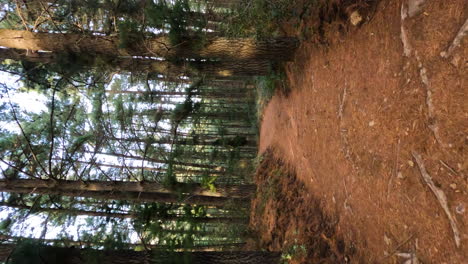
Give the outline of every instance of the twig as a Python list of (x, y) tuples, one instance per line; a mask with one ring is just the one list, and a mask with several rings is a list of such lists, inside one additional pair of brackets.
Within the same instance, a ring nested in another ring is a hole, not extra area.
[(24, 18), (19, 6), (18, 2), (17, 0), (15, 1), (16, 9), (17, 13), (21, 20), (26, 31), (30, 31), (30, 29), (29, 29), (26, 21), (25, 18)]
[(341, 121), (343, 113), (343, 112), (345, 100), (346, 98), (346, 94), (347, 90), (346, 83), (345, 86), (343, 90), (343, 94), (341, 99), (340, 108), (339, 106), (338, 116)]
[(32, 178), (38, 179), (42, 179), (39, 177), (37, 177), (32, 174), (29, 173), (16, 166), (12, 165), (6, 161), (2, 158), (0, 156), (0, 161), (9, 167), (10, 167), (18, 172), (20, 172)]
[(13, 115), (13, 117), (16, 123), (20, 129), (22, 135), (26, 141), (28, 147), (34, 160), (46, 175), (49, 175), (47, 171), (44, 167), (39, 161), (33, 149), (32, 144), (29, 138), (26, 134), (23, 128), (20, 123), (16, 114), (15, 108), (12, 102), (11, 103), (11, 98), (8, 92), (8, 89), (6, 89), (6, 92), (8, 96), (9, 100), (9, 105), (11, 106), (11, 110)]
[[(60, 29), (56, 24), (51, 13), (49, 12), (49, 8), (45, 8), (42, 2), (39, 1), (39, 5), (40, 4), (42, 9), (47, 13), (52, 24), (56, 29), (59, 33), (63, 34), (63, 33)], [(56, 2), (52, 3), (55, 4), (55, 3)]]
[(49, 168), (49, 175), (51, 178), (55, 178), (56, 177), (52, 175), (52, 161), (54, 146), (55, 137), (54, 132), (54, 122), (55, 102), (55, 97), (57, 89), (58, 84), (60, 81), (60, 79), (57, 83), (56, 87), (53, 88), (52, 99), (51, 103), (50, 120), (50, 134), (49, 132), (50, 138), (50, 143), (49, 162), (48, 160)]
[(441, 55), (444, 58), (448, 58), (453, 53), (454, 49), (458, 47), (460, 45), (461, 41), (463, 38), (468, 32), (468, 19), (467, 19), (458, 32), (452, 43), (446, 51), (441, 52), (440, 56)]
[(460, 246), (460, 233), (455, 220), (450, 211), (445, 193), (434, 184), (431, 177), (427, 172), (420, 154), (414, 151), (413, 150), (412, 154), (417, 164), (418, 164), (421, 175), (425, 182), (430, 188), (438, 200), (441, 206), (444, 210), (448, 218), (453, 232), (455, 243), (458, 249)]
[(405, 20), (408, 16), (408, 10), (407, 8), (403, 3), (401, 7), (401, 13), (400, 11), (401, 17), (401, 31), (400, 36), (402, 41), (403, 47), (403, 54), (407, 57), (409, 57), (411, 54), (412, 48), (408, 38), (408, 35), (404, 26), (404, 22)]
[(382, 258), (382, 260), (390, 257), (396, 254), (400, 248), (410, 241), (416, 234), (417, 233), (414, 233), (412, 234), (406, 239), (397, 245), (391, 253)]
[(457, 175), (459, 174), (451, 167), (446, 163), (444, 161), (440, 160), (439, 160), (441, 164), (449, 170), (452, 174)]
[[(42, 18), (44, 13), (48, 12), (48, 11), (51, 7), (55, 5), (58, 0), (55, 0), (52, 4), (47, 7), (47, 9), (44, 9), (42, 2), (39, 2), (41, 6), (44, 10), (42, 10), (40, 15), (37, 18), (34, 23), (34, 25), (32, 31), (35, 31), (39, 25), (40, 25), (46, 20), (39, 22), (40, 18)], [(50, 12), (49, 15), (50, 17)]]
[(428, 108), (428, 114), (430, 121), (428, 127), (433, 133), (434, 136), (437, 142), (444, 148), (448, 148), (449, 146), (448, 144), (444, 143), (440, 135), (439, 130), (439, 129), (435, 115), (435, 109), (432, 98), (433, 91), (428, 77), (426, 68), (424, 67), (420, 58), (417, 52), (415, 52), (415, 55), (418, 62), (418, 66), (420, 71), (420, 78), (426, 89), (426, 104)]

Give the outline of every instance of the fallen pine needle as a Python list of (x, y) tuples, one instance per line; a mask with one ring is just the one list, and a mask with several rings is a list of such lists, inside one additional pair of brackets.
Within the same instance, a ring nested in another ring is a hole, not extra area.
[(430, 188), (438, 200), (440, 205), (444, 210), (449, 220), (453, 233), (456, 246), (460, 248), (460, 233), (454, 218), (451, 213), (449, 209), (447, 199), (445, 193), (434, 184), (431, 177), (427, 172), (420, 154), (414, 151), (413, 150), (412, 154), (415, 160), (418, 165), (421, 175), (425, 182)]

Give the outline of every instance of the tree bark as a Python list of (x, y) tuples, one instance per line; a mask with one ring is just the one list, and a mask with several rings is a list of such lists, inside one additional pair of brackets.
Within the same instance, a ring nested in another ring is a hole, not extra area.
[(83, 210), (77, 209), (55, 208), (33, 207), (25, 205), (19, 204), (15, 204), (0, 202), (0, 206), (5, 206), (13, 208), (29, 210), (33, 212), (47, 212), (60, 214), (67, 215), (79, 215), (94, 216), (103, 217), (122, 218), (126, 218), (133, 219), (137, 217), (135, 214), (127, 213), (113, 213), (94, 211)]
[[(40, 246), (38, 259), (30, 259), (30, 263), (38, 263), (41, 261), (48, 263), (51, 261), (56, 261), (50, 263), (75, 264), (80, 264), (93, 263), (97, 261), (102, 264), (148, 264), (171, 263), (211, 264), (272, 264), (279, 263), (281, 252), (251, 251), (229, 251), (207, 252), (202, 251), (190, 252), (173, 252), (150, 250), (152, 251), (114, 250), (98, 250), (92, 249), (66, 248), (47, 246)], [(13, 248), (11, 244), (0, 244), (0, 252), (5, 252), (9, 254)], [(8, 254), (0, 254), (4, 262)], [(184, 260), (189, 262), (183, 262)]]
[[(185, 62), (176, 64), (168, 61), (142, 58), (134, 58), (127, 56), (90, 56), (90, 54), (76, 53), (73, 55), (80, 58), (80, 62), (85, 67), (108, 67), (112, 69), (116, 69), (122, 72), (140, 73), (149, 73), (150, 75), (160, 75), (165, 76), (170, 80), (176, 80), (182, 76), (195, 77), (200, 76), (204, 76), (208, 78), (227, 78), (231, 76), (253, 76), (264, 75), (269, 72), (270, 64), (267, 60), (252, 60), (225, 62), (221, 61), (213, 62)], [(55, 63), (59, 63), (64, 60), (58, 57), (64, 58), (69, 52), (23, 52), (13, 48), (7, 49), (0, 49), (0, 59), (10, 59), (18, 61), (24, 61), (47, 64)], [(2, 43), (1, 35), (0, 37), (0, 43)], [(105, 65), (102, 65), (104, 61)]]
[[(126, 219), (134, 219), (138, 217), (138, 215), (134, 213), (110, 213), (106, 212), (92, 211), (76, 209), (69, 209), (47, 208), (41, 207), (31, 208), (31, 206), (1, 202), (0, 201), (0, 206), (4, 206), (14, 208), (27, 210), (31, 210), (34, 212), (48, 212), (60, 214), (71, 215), (81, 215), (101, 217), (106, 217)], [(174, 221), (189, 221), (195, 223), (205, 223), (220, 224), (224, 223), (237, 224), (247, 224), (249, 218), (241, 217), (200, 217), (184, 218), (184, 215), (177, 215), (168, 215), (151, 220)]]
[(96, 55), (100, 54), (112, 57), (127, 56), (144, 56), (165, 58), (186, 59), (208, 59), (234, 61), (258, 59), (280, 61), (291, 59), (294, 52), (298, 45), (297, 39), (293, 38), (283, 37), (260, 42), (250, 38), (244, 38), (232, 39), (217, 37), (201, 40), (197, 38), (186, 38), (183, 42), (172, 46), (167, 35), (156, 36), (151, 38), (129, 41), (133, 44), (125, 48), (119, 48), (119, 38), (116, 36), (102, 36), (68, 33), (64, 34), (52, 33), (40, 33), (18, 30), (0, 29), (0, 46), (33, 51), (70, 52)]
[(54, 189), (64, 191), (84, 191), (109, 192), (113, 193), (126, 192), (166, 194), (173, 194), (178, 191), (185, 194), (200, 196), (235, 198), (245, 198), (250, 196), (255, 189), (255, 185), (238, 185), (220, 186), (216, 188), (216, 191), (208, 191), (199, 184), (193, 183), (175, 183), (170, 190), (161, 184), (156, 182), (152, 182), (106, 181), (84, 181), (56, 180), (16, 179), (14, 180), (0, 180), (0, 188), (7, 187), (35, 188)]
[[(77, 241), (69, 239), (37, 239), (28, 237), (16, 236), (4, 235), (0, 234), (0, 240), (4, 241), (8, 240), (9, 243), (13, 243), (17, 241), (21, 241), (26, 239), (31, 240), (36, 240), (38, 243), (43, 242), (48, 244), (61, 245), (68, 247), (84, 247), (88, 248), (93, 247), (104, 247), (104, 242), (84, 241)], [(222, 250), (222, 248), (232, 247), (240, 249), (246, 243), (215, 243), (217, 244), (205, 245), (195, 245), (188, 249), (183, 249), (190, 251), (205, 251)], [(13, 248), (13, 244), (3, 244), (3, 246), (0, 246), (0, 261), (6, 259), (11, 252)], [(174, 248), (166, 245), (162, 245), (152, 244), (146, 243), (144, 246), (153, 250), (168, 250)], [(143, 247), (143, 244), (131, 243), (127, 243), (123, 244), (125, 248), (130, 248)], [(179, 248), (183, 248), (181, 245)], [(5, 246), (10, 245), (12, 246)]]
[[(96, 154), (100, 154), (105, 155), (112, 156), (120, 158), (138, 160), (144, 160), (150, 162), (165, 164), (169, 163), (168, 162), (168, 161), (160, 159), (153, 158), (147, 157), (144, 158), (139, 156), (128, 155), (117, 153), (96, 152)], [(177, 165), (191, 167), (210, 169), (215, 169), (219, 166), (208, 164), (202, 164), (190, 162), (173, 161), (172, 165)], [(85, 153), (89, 153), (94, 154), (94, 152), (89, 151), (85, 151)]]
[(158, 193), (136, 192), (126, 192), (118, 191), (114, 192), (110, 191), (88, 191), (90, 190), (82, 191), (73, 189), (63, 190), (59, 189), (56, 187), (34, 187), (36, 188), (6, 184), (3, 180), (0, 185), (0, 192), (6, 192), (24, 194), (32, 194), (32, 193), (44, 195), (57, 195), (73, 197), (84, 197), (108, 200), (124, 200), (140, 202), (155, 202), (162, 203), (185, 204), (192, 204), (212, 206), (222, 207), (231, 201), (242, 206), (247, 206), (249, 202), (249, 199), (243, 198), (236, 198), (220, 197), (196, 195), (184, 196), (171, 193)]

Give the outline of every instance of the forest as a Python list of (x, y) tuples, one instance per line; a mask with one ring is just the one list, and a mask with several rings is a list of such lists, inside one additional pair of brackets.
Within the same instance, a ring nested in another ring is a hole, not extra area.
[(254, 24), (262, 19), (260, 10), (272, 10), (269, 1), (210, 0), (2, 0), (0, 17), (0, 173), (0, 261), (7, 263), (206, 263), (278, 263), (282, 252), (244, 249), (245, 240), (253, 236), (248, 226), (251, 200), (257, 190), (252, 178), (257, 164), (258, 126), (258, 96), (257, 83), (276, 73), (283, 63), (291, 59), (298, 44), (298, 39), (265, 32), (271, 29), (261, 26), (261, 33)]

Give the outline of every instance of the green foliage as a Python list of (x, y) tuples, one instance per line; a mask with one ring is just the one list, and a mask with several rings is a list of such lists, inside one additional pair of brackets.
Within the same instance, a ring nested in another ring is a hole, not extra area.
[(148, 25), (151, 27), (163, 29), (166, 22), (168, 13), (169, 13), (170, 9), (166, 4), (165, 2), (161, 1), (155, 1), (157, 2), (151, 1), (145, 10), (145, 14), (148, 20)]
[(169, 37), (170, 41), (172, 45), (176, 45), (182, 42), (187, 34), (187, 28), (188, 24), (186, 15), (190, 12), (190, 8), (187, 0), (176, 0), (176, 1), (170, 13), (169, 12), (168, 22), (170, 26)]
[(72, 150), (72, 153), (77, 151), (81, 149), (82, 147), (86, 142), (96, 140), (94, 135), (90, 133), (87, 133), (87, 134), (79, 136), (75, 139), (71, 146), (70, 150)]
[(274, 95), (277, 89), (281, 89), (281, 91), (286, 92), (287, 90), (287, 85), (285, 79), (284, 73), (280, 72), (276, 73), (277, 72), (272, 72), (266, 76), (256, 77), (257, 101), (257, 117), (261, 117), (263, 110)]
[[(2, 170), (5, 178), (27, 178), (31, 175), (45, 179), (52, 175), (61, 179), (89, 181), (155, 181), (166, 186), (184, 202), (194, 186), (200, 185), (214, 192), (219, 184), (244, 183), (251, 172), (249, 158), (255, 156), (256, 150), (250, 143), (254, 129), (249, 128), (245, 109), (253, 104), (253, 93), (247, 94), (241, 84), (234, 89), (208, 85), (187, 76), (180, 77), (181, 83), (165, 83), (152, 79), (168, 77), (143, 73), (123, 74), (114, 58), (88, 53), (65, 52), (54, 56), (53, 63), (41, 63), (8, 61), (1, 66), (3, 71), (15, 73), (24, 91), (34, 90), (47, 97), (48, 110), (40, 113), (31, 113), (26, 110), (18, 110), (18, 118), (25, 133), (0, 131), (0, 154), (12, 167)], [(242, 227), (211, 221), (200, 223), (204, 217), (248, 216), (243, 203), (230, 202), (223, 209), (189, 205), (176, 205), (107, 200), (68, 196), (25, 194), (5, 196), (2, 201), (31, 208), (14, 210), (11, 217), (0, 223), (0, 229), (14, 229), (28, 215), (47, 216), (47, 226), (67, 230), (78, 227), (80, 240), (88, 242), (87, 246), (102, 249), (131, 249), (129, 234), (135, 231), (148, 243), (159, 243), (171, 250), (231, 241), (239, 241)], [(111, 35), (118, 27), (119, 47), (123, 49), (136, 45), (156, 32), (168, 33), (172, 44), (181, 47), (187, 38), (199, 40), (190, 49), (204, 46), (206, 20), (200, 12), (186, 1), (146, 1), (145, 17), (141, 7), (145, 1), (133, 0), (58, 0), (54, 6), (48, 9), (47, 20), (33, 18), (45, 11), (37, 5), (40, 1), (28, 1), (28, 13), (20, 0), (18, 7), (29, 24), (38, 22), (36, 30), (93, 35)], [(20, 247), (14, 263), (33, 263), (40, 254), (58, 258), (47, 263), (64, 263), (57, 260), (64, 257), (48, 251), (41, 244), (31, 240)], [(138, 218), (131, 220), (108, 216), (89, 216), (84, 222), (71, 213), (44, 213), (45, 208), (92, 211), (103, 213), (138, 213)], [(17, 15), (16, 5), (9, 0), (9, 15), (0, 25), (24, 30), (23, 22)], [(2, 113), (0, 120), (13, 124), (10, 105), (0, 105)], [(103, 263), (102, 259), (92, 250), (84, 258), (87, 263)], [(190, 263), (189, 258), (185, 257), (163, 263)], [(185, 92), (186, 98), (171, 95), (165, 92)], [(52, 116), (51, 87), (56, 91)], [(189, 60), (178, 60), (181, 66)], [(230, 95), (230, 91), (240, 95), (236, 97)], [(173, 138), (176, 143), (169, 150)], [(57, 241), (62, 247), (66, 241)], [(166, 109), (174, 109), (169, 115)], [(57, 239), (73, 239), (64, 236)], [(41, 1), (45, 5), (51, 5), (46, 1)]]
[(279, 23), (290, 15), (290, 9), (293, 5), (290, 0), (253, 0), (247, 2), (247, 6), (242, 5), (232, 12), (228, 17), (228, 22), (223, 24), (223, 30), (228, 36), (237, 37), (254, 37), (261, 39), (271, 37), (278, 35)]
[(211, 191), (216, 191), (215, 181), (219, 178), (216, 176), (210, 176), (206, 174), (204, 174), (201, 181), (201, 185), (205, 188)]
[(129, 20), (123, 20), (125, 21), (120, 21), (118, 25), (119, 41), (119, 48), (124, 49), (130, 47), (132, 43), (141, 42), (143, 41), (143, 34), (141, 33), (141, 29), (140, 25), (136, 22)]
[(0, 224), (0, 231), (8, 231), (11, 226), (13, 222), (11, 218), (12, 217), (7, 217), (7, 218), (1, 221)]
[(24, 240), (19, 242), (18, 242), (15, 249), (11, 255), (9, 263), (14, 264), (38, 264), (42, 263), (41, 261), (41, 257), (43, 250), (43, 245), (35, 240)]
[(282, 263), (287, 264), (291, 260), (292, 260), (304, 257), (307, 255), (307, 249), (305, 245), (303, 244), (298, 244), (297, 238), (296, 240), (295, 238), (295, 242), (284, 250), (281, 256)]

